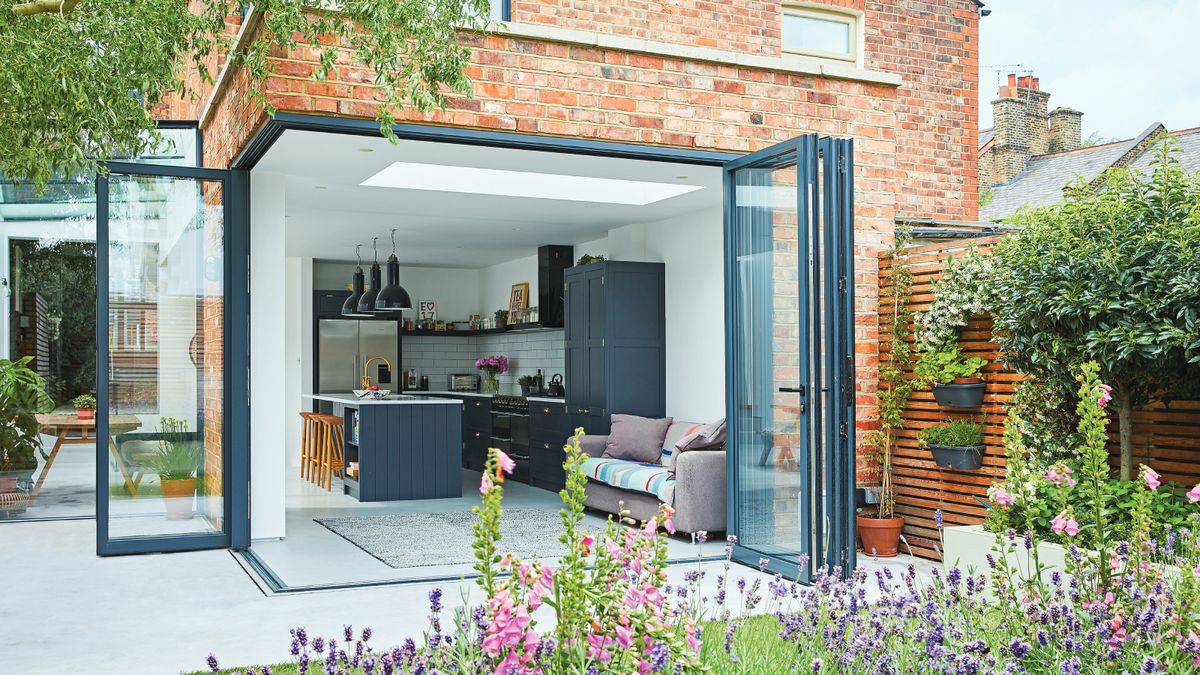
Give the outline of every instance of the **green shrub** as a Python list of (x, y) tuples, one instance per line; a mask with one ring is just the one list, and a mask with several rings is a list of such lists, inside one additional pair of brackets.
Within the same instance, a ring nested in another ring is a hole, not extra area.
[(931, 351), (924, 352), (914, 367), (914, 374), (923, 382), (929, 384), (947, 384), (958, 378), (978, 378), (982, 368), (988, 364), (987, 360), (977, 356), (964, 358), (960, 346), (955, 342), (947, 342), (938, 346)]
[(969, 419), (956, 419), (936, 426), (925, 428), (918, 433), (918, 440), (928, 445), (963, 447), (973, 447), (983, 444), (983, 426)]
[(27, 471), (39, 466), (35, 454), (41, 447), (39, 436), (40, 427), (35, 414), (48, 412), (53, 409), (53, 402), (46, 392), (44, 379), (28, 367), (33, 357), (27, 356), (15, 361), (0, 358), (0, 471)]

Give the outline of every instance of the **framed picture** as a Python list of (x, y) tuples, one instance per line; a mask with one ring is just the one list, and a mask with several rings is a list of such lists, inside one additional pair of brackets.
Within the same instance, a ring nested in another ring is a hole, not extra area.
[(513, 315), (520, 315), (522, 310), (528, 306), (529, 283), (519, 283), (512, 285), (510, 295), (510, 303), (509, 307), (510, 317)]
[(422, 300), (418, 300), (417, 308), (418, 310), (418, 321), (432, 321), (436, 319), (436, 301), (429, 299)]

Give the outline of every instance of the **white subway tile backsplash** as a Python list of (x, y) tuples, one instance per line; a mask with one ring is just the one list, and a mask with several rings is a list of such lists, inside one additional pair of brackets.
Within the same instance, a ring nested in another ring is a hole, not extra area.
[(402, 368), (416, 370), (418, 375), (428, 375), (432, 381), (431, 386), (443, 386), (446, 375), (458, 373), (476, 373), (474, 363), (477, 358), (488, 355), (505, 355), (509, 358), (510, 370), (499, 378), (502, 386), (511, 387), (522, 375), (535, 375), (540, 368), (547, 382), (553, 374), (563, 372), (565, 361), (563, 335), (561, 331), (530, 333), (511, 333), (475, 336), (440, 337), (436, 336), (412, 336), (403, 338)]

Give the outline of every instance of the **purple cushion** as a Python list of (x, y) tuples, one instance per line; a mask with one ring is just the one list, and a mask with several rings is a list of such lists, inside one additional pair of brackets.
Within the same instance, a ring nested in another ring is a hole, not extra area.
[(673, 422), (672, 418), (658, 419), (646, 418), (632, 415), (615, 414), (611, 415), (611, 427), (602, 457), (645, 463), (655, 463), (659, 460), (667, 430)]
[(693, 431), (679, 440), (675, 445), (674, 451), (671, 456), (670, 473), (674, 477), (677, 459), (683, 452), (704, 449), (718, 449), (724, 446), (726, 438), (726, 420), (723, 418), (717, 421), (701, 427)]

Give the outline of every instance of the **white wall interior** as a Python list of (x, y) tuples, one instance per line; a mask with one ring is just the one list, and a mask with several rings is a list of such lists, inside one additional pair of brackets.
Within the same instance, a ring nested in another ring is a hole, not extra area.
[(278, 174), (254, 171), (251, 181), (250, 275), (251, 313), (250, 319), (251, 497), (251, 537), (255, 539), (284, 537), (285, 531), (285, 487), (287, 423), (295, 420), (287, 416), (288, 403), (281, 388), (287, 380), (287, 265), (284, 247), (280, 245), (285, 235), (286, 179)]

